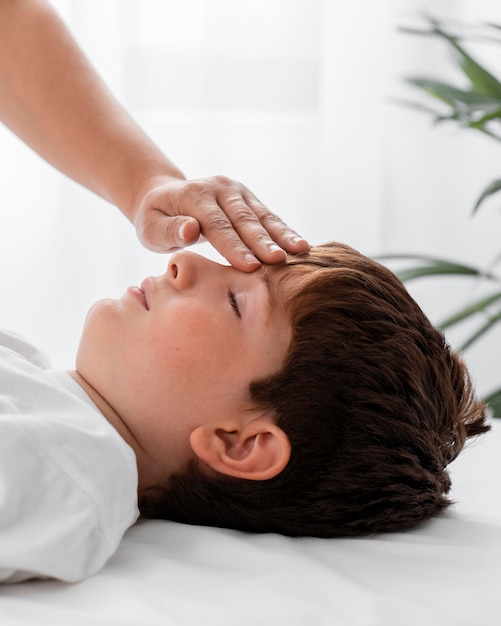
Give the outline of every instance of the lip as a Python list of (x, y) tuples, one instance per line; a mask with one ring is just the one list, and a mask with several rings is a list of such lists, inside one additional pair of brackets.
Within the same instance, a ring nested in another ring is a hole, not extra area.
[(149, 310), (150, 308), (150, 304), (152, 299), (153, 279), (150, 277), (143, 279), (140, 288), (144, 298), (146, 309)]
[(133, 297), (147, 310), (149, 310), (148, 302), (145, 293), (143, 289), (135, 286), (130, 286), (132, 287), (128, 287), (127, 292)]

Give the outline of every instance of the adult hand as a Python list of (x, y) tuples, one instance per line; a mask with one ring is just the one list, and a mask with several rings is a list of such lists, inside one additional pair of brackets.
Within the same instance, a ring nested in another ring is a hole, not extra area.
[(307, 252), (310, 247), (308, 243), (265, 207), (250, 190), (240, 183), (222, 176), (187, 181), (166, 176), (151, 178), (142, 189), (132, 213), (139, 240), (149, 249), (160, 252), (172, 251), (194, 243), (203, 237), (211, 243), (234, 267), (243, 271), (255, 271), (262, 263), (277, 263), (285, 260), (287, 252), (294, 253)]
[(137, 125), (127, 112), (110, 93), (88, 62), (51, 5), (43, 0), (15, 2), (0, 0), (0, 118), (17, 135), (56, 168), (116, 206), (135, 224), (139, 238), (148, 248), (158, 251), (168, 251), (193, 243), (203, 235), (234, 267), (251, 272), (263, 262), (273, 263), (284, 260), (287, 252), (298, 253), (309, 249), (308, 244), (274, 215), (243, 185), (224, 177), (187, 181), (178, 169)]

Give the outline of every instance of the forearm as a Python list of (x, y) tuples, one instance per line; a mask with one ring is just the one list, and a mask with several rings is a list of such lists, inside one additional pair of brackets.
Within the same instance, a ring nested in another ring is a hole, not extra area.
[(132, 221), (135, 199), (149, 179), (159, 176), (169, 176), (180, 179), (185, 178), (141, 130), (111, 94), (86, 59), (57, 15), (47, 3), (40, 0), (0, 0), (0, 119), (39, 154), (59, 170), (120, 208)]
[(310, 246), (273, 214), (244, 186), (224, 176), (186, 182), (183, 175), (143, 132), (111, 94), (93, 69), (52, 7), (43, 0), (0, 0), (0, 120), (57, 169), (120, 208), (134, 225), (140, 241), (154, 251), (168, 251), (194, 243), (203, 234), (233, 266), (244, 271), (254, 271), (262, 262), (275, 263), (285, 260), (285, 252), (306, 252)]

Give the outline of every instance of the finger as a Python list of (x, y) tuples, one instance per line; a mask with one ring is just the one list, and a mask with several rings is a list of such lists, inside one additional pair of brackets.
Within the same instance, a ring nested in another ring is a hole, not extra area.
[[(225, 256), (229, 260), (229, 255), (233, 255), (240, 250), (240, 255), (244, 256), (250, 252), (262, 262), (271, 263), (283, 262), (286, 258), (286, 252), (272, 240), (254, 213), (247, 205), (239, 192), (230, 195), (226, 193), (217, 197), (219, 213), (215, 214), (211, 232), (208, 237), (212, 242), (214, 237), (218, 237), (218, 244), (223, 248)], [(226, 242), (221, 236), (225, 236)]]
[(270, 263), (276, 263), (285, 260), (287, 252), (295, 253), (306, 252), (311, 248), (308, 242), (289, 227), (276, 215), (269, 211), (267, 207), (244, 185), (230, 181), (218, 195), (217, 199), (222, 209), (228, 216), (243, 242), (263, 261)]
[(246, 199), (239, 190), (239, 193), (227, 194), (221, 194), (218, 198), (220, 206), (228, 217), (234, 229), (244, 244), (262, 261), (268, 263), (279, 263), (286, 260), (286, 251), (293, 252), (301, 252), (309, 250), (309, 244), (288, 227), (276, 216), (266, 209), (250, 192)]
[(266, 230), (272, 239), (278, 243), (285, 251), (292, 253), (296, 253), (309, 252), (311, 245), (295, 231), (287, 225), (277, 216), (269, 212), (261, 216), (260, 220)]
[(183, 217), (173, 218), (167, 218), (176, 222), (173, 228), (177, 229), (178, 240), (182, 246), (190, 245), (196, 242), (199, 238), (201, 234), (200, 223), (194, 218), (189, 218), (187, 219)]
[(168, 252), (194, 243), (198, 240), (201, 231), (199, 222), (194, 218), (186, 216), (179, 216), (171, 217), (159, 210), (149, 211), (147, 218), (140, 220), (136, 226), (136, 229), (139, 240), (149, 249), (158, 252)]
[(254, 255), (252, 251), (242, 240), (228, 217), (221, 209), (219, 205), (214, 202), (205, 205), (201, 233), (228, 262), (234, 267), (243, 271), (250, 272), (255, 270), (260, 267), (261, 263), (259, 259)]
[(265, 263), (280, 263), (286, 260), (286, 252), (272, 239), (255, 214), (244, 202), (242, 197), (232, 199), (226, 198), (220, 203), (224, 212), (228, 217), (234, 230), (242, 241), (255, 255), (258, 258)]
[(309, 252), (310, 248), (310, 244), (294, 230), (286, 224), (275, 214), (270, 211), (266, 206), (262, 204), (254, 194), (247, 190), (247, 193), (243, 196), (247, 204), (255, 215), (271, 239), (283, 249), (291, 253)]

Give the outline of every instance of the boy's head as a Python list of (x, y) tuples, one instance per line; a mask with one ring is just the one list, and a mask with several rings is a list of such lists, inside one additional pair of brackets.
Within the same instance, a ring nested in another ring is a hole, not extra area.
[[(191, 442), (196, 453), (187, 469), (142, 494), (139, 507), (146, 517), (163, 517), (184, 522), (229, 527), (258, 532), (278, 532), (289, 535), (346, 536), (405, 529), (436, 514), (450, 503), (446, 496), (450, 483), (446, 467), (462, 449), (466, 438), (487, 431), (484, 407), (476, 401), (466, 368), (460, 358), (451, 351), (440, 332), (434, 328), (400, 282), (389, 270), (345, 245), (334, 243), (314, 248), (307, 254), (289, 258), (287, 264), (262, 270), (266, 282), (271, 284), (275, 307), (289, 320), (277, 346), (277, 366), (250, 381), (249, 406), (258, 421), (262, 415), (271, 426), (245, 445), (266, 448), (266, 441), (276, 436), (275, 448), (268, 452), (262, 466), (274, 470), (240, 475), (213, 464), (210, 443), (201, 429)], [(225, 430), (218, 434), (225, 445), (231, 446), (233, 433)], [(234, 358), (237, 365), (239, 356), (237, 348)], [(287, 336), (289, 345), (282, 354)], [(242, 447), (239, 454), (250, 452)]]
[(266, 479), (280, 472), (287, 463), (290, 455), (290, 445), (286, 434), (276, 425), (274, 411), (264, 409), (252, 400), (250, 387), (251, 381), (276, 374), (283, 365), (291, 340), (291, 325), (283, 306), (274, 296), (274, 284), (263, 271), (246, 273), (183, 250), (172, 256), (164, 275), (145, 279), (140, 287), (131, 287), (118, 299), (108, 299), (97, 302), (88, 313), (77, 356), (77, 381), (84, 386), (103, 413), (135, 451), (139, 470), (139, 492), (165, 481), (166, 477), (185, 470), (190, 460), (202, 459), (204, 464), (217, 472), (240, 478)]

